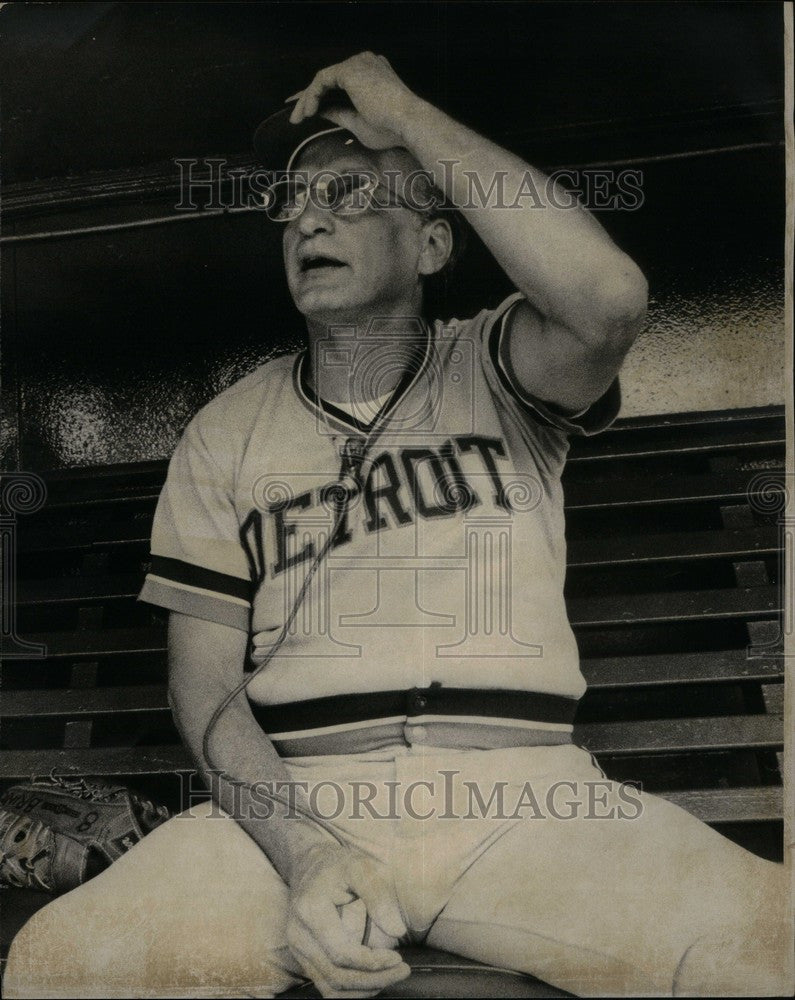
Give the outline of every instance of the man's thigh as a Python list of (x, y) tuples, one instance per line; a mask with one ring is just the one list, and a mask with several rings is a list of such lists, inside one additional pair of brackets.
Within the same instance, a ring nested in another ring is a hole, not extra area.
[(45, 995), (201, 995), (205, 996), (272, 995), (287, 988), (297, 980), (285, 943), (287, 888), (262, 852), (236, 823), (208, 802), (180, 815), (161, 826), (99, 876), (48, 905), (28, 922), (12, 944), (4, 985), (6, 997)]
[(636, 818), (595, 818), (621, 803), (617, 784), (611, 785), (607, 799), (588, 815), (587, 794), (580, 789), (584, 807), (572, 819), (550, 816), (543, 801), (544, 818), (525, 819), (490, 846), (459, 879), (429, 935), (428, 944), (487, 962), (525, 971), (580, 995), (670, 995), (678, 964), (691, 944), (708, 936), (734, 935), (739, 939), (762, 933), (783, 915), (786, 888), (783, 867), (756, 858), (677, 807), (655, 796), (641, 796), (642, 810)]

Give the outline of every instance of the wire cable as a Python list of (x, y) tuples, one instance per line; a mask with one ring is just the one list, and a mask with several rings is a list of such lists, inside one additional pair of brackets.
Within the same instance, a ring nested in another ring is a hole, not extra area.
[[(336, 509), (331, 530), (313, 559), (290, 611), (276, 639), (263, 660), (252, 673), (245, 676), (224, 698), (217, 706), (205, 729), (202, 744), (202, 756), (210, 771), (232, 780), (230, 775), (215, 766), (210, 747), (211, 736), (221, 717), (228, 707), (269, 664), (284, 642), (303, 602), (313, 579), (333, 544), (345, 516), (349, 502), (358, 491), (359, 485), (355, 482), (353, 491), (346, 480), (352, 477), (343, 472), (345, 460), (338, 481), (327, 491), (327, 496), (337, 487), (341, 487), (334, 498)], [(267, 796), (293, 808), (322, 827), (340, 844), (344, 843), (340, 836), (327, 821), (295, 802), (290, 804), (287, 799), (275, 792), (267, 792)], [(253, 783), (244, 782), (249, 788)]]

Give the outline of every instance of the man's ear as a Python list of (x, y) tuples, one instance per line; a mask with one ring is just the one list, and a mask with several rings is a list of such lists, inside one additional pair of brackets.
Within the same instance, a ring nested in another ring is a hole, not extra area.
[(443, 269), (452, 255), (453, 249), (453, 234), (452, 229), (448, 221), (442, 217), (437, 217), (423, 224), (423, 243), (418, 264), (419, 274), (428, 276), (437, 273)]

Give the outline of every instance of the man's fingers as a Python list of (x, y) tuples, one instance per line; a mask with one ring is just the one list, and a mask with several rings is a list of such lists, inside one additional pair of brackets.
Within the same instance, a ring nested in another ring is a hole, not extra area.
[(303, 910), (295, 916), (320, 947), (328, 960), (336, 966), (371, 971), (387, 969), (400, 963), (400, 956), (394, 951), (387, 949), (373, 949), (351, 939), (345, 931), (336, 908), (332, 903), (323, 903)]
[[(338, 964), (331, 959), (321, 946), (321, 940), (314, 936), (312, 929), (298, 923), (294, 923), (288, 930), (288, 944), (304, 970), (320, 988), (321, 983), (334, 991), (378, 992), (395, 983), (400, 981), (410, 974), (410, 970), (395, 952), (387, 952), (393, 958), (394, 964), (389, 967), (371, 970)], [(323, 990), (324, 996), (330, 994)]]
[(350, 886), (363, 902), (371, 918), (385, 934), (400, 939), (407, 931), (394, 891), (385, 879), (368, 865), (352, 864), (350, 870)]
[(303, 113), (307, 118), (317, 113), (321, 96), (328, 90), (337, 85), (336, 78), (335, 68), (333, 67), (319, 72), (305, 92), (303, 99)]
[(372, 920), (386, 935), (399, 939), (405, 935), (407, 930), (398, 908), (394, 902), (387, 900), (373, 902), (363, 899)]
[(324, 996), (345, 996), (356, 997), (373, 995), (406, 978), (411, 972), (397, 952), (390, 948), (372, 948), (361, 943), (368, 909), (380, 928), (395, 940), (406, 931), (392, 886), (384, 877), (378, 864), (356, 852), (332, 851), (316, 859), (296, 882), (287, 929), (288, 945), (307, 975), (311, 976)]
[(307, 969), (309, 974), (324, 996), (349, 996), (374, 995), (408, 977), (411, 971), (407, 965), (402, 963), (394, 969), (384, 970), (378, 973), (369, 973), (358, 970), (319, 966)]
[(339, 86), (336, 66), (332, 66), (318, 72), (300, 97), (290, 117), (290, 122), (299, 123), (303, 118), (310, 117), (317, 113), (320, 99), (325, 91)]
[(361, 116), (356, 112), (352, 110), (343, 108), (331, 108), (324, 110), (323, 116), (334, 123), (355, 133), (356, 127), (361, 121)]

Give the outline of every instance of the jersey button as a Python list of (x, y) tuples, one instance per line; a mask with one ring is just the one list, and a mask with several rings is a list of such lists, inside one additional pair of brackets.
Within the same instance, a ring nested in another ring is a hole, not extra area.
[(426, 739), (427, 731), (425, 727), (420, 725), (411, 727), (409, 735), (412, 743), (414, 742), (421, 743)]
[(422, 694), (420, 689), (414, 688), (408, 692), (407, 704), (410, 712), (419, 712), (425, 709), (428, 704), (428, 700), (426, 696)]

